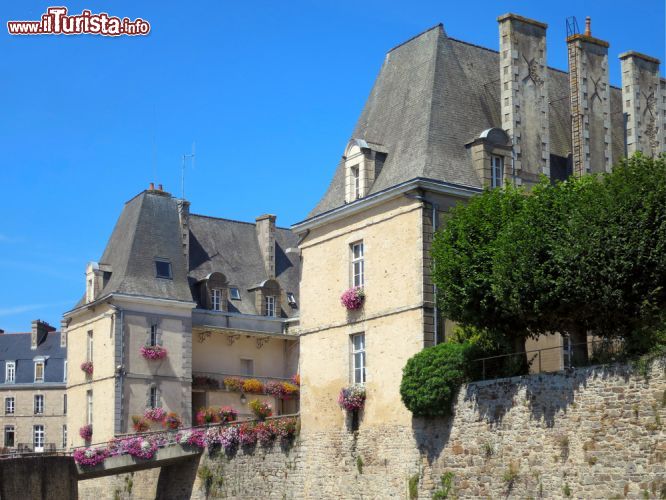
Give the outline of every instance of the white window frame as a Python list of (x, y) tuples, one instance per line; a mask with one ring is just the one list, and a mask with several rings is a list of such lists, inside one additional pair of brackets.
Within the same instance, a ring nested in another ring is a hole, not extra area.
[[(363, 332), (350, 335), (351, 345), (351, 382), (354, 384), (365, 384), (367, 377), (366, 346), (365, 333)], [(360, 339), (361, 343), (360, 348), (357, 348), (357, 339)], [(360, 367), (357, 361), (357, 354), (360, 359)]]
[(360, 164), (350, 167), (351, 175), (351, 201), (357, 200), (361, 198), (360, 194)]
[(364, 244), (363, 240), (361, 240), (350, 244), (351, 258), (351, 287), (363, 287), (365, 283), (364, 278)]
[(6, 397), (5, 398), (5, 407), (4, 411), (5, 415), (11, 415), (15, 414), (15, 397), (13, 396), (8, 396)]
[[(244, 376), (254, 376), (254, 361), (253, 359), (245, 358), (241, 358), (240, 361), (240, 374)], [(244, 370), (244, 363), (246, 363), (249, 368), (248, 370)]]
[(231, 287), (229, 288), (230, 292), (230, 298), (233, 300), (241, 300), (241, 297), (239, 288), (235, 287)]
[(273, 317), (277, 316), (276, 315), (276, 297), (271, 295), (267, 295), (269, 296), (266, 296), (266, 316)]
[[(38, 360), (34, 362), (34, 382), (37, 383), (43, 383), (45, 378), (45, 361), (43, 360)], [(38, 377), (38, 367), (40, 367), (41, 365), (41, 377)]]
[(94, 337), (93, 330), (88, 330), (87, 333), (86, 356), (86, 361), (93, 362), (94, 346)]
[(64, 365), (63, 363), (64, 369), (63, 378), (63, 382), (67, 383), (67, 366), (68, 368), (67, 360), (64, 360)]
[(33, 425), (33, 443), (35, 452), (43, 452), (44, 448), (45, 440), (45, 426), (41, 424)]
[(5, 364), (5, 383), (15, 383), (16, 377), (16, 362), (14, 361), (6, 361)]
[[(12, 448), (16, 447), (16, 429), (15, 425), (5, 425), (4, 427), (3, 442), (3, 446)], [(13, 436), (13, 442), (10, 446), (7, 442), (7, 434), (10, 429)]]
[(491, 173), (491, 188), (495, 188), (503, 186), (504, 168), (504, 157), (497, 155), (491, 155), (490, 165)]
[(93, 391), (89, 389), (86, 393), (86, 422), (88, 425), (92, 425), (93, 417), (92, 419), (93, 411)]
[(35, 394), (33, 400), (33, 405), (34, 415), (43, 415), (45, 410), (45, 398), (43, 394)]
[(296, 304), (296, 301), (294, 293), (290, 292), (287, 292), (287, 299), (289, 304), (294, 305)]
[(211, 290), (211, 309), (215, 311), (220, 311), (221, 309), (222, 290), (218, 288), (215, 288)]

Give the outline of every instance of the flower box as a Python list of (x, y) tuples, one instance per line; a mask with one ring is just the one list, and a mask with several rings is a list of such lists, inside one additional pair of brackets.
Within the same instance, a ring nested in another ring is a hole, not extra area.
[(166, 410), (160, 407), (154, 408), (147, 408), (144, 412), (144, 418), (151, 421), (156, 422), (162, 422), (166, 416)]
[(338, 403), (340, 407), (347, 411), (357, 411), (363, 409), (366, 397), (366, 392), (364, 387), (360, 385), (352, 385), (341, 389), (338, 399)]
[(363, 288), (359, 287), (354, 287), (347, 290), (342, 294), (341, 298), (341, 302), (347, 310), (358, 310), (363, 306), (365, 298), (365, 294)]
[(167, 350), (161, 346), (157, 345), (153, 346), (141, 346), (140, 351), (142, 357), (148, 360), (160, 360), (164, 359), (167, 355)]
[(250, 402), (249, 406), (254, 415), (260, 420), (264, 420), (272, 415), (273, 411), (271, 406), (269, 403), (260, 401), (255, 399)]
[(88, 376), (92, 376), (93, 372), (93, 363), (90, 361), (85, 361), (80, 365), (80, 369), (85, 372)]

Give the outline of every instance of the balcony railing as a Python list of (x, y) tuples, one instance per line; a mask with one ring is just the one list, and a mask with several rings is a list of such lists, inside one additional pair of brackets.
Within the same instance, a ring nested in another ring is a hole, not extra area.
[(224, 382), (224, 379), (228, 377), (236, 377), (244, 379), (256, 379), (265, 384), (270, 381), (285, 382), (293, 383), (291, 378), (283, 377), (271, 377), (252, 375), (243, 375), (231, 373), (209, 372), (201, 372), (197, 371), (192, 373), (193, 380), (192, 385), (193, 389), (226, 390)]

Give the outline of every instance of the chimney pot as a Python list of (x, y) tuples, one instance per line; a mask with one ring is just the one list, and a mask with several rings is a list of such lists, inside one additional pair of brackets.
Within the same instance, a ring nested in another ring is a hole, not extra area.
[(163, 186), (162, 184), (158, 184), (158, 191), (162, 192), (163, 190)]
[(149, 184), (149, 190), (152, 191), (154, 190), (154, 184), (155, 183), (151, 182)]
[(586, 20), (585, 35), (588, 36), (592, 36), (591, 29), (591, 17), (587, 15)]

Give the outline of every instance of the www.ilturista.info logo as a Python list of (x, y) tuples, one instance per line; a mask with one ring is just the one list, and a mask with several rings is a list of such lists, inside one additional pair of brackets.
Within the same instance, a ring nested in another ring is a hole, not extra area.
[(93, 14), (90, 10), (83, 10), (79, 15), (68, 15), (67, 7), (49, 7), (46, 13), (42, 15), (40, 21), (7, 21), (8, 34), (17, 35), (40, 35), (61, 34), (70, 35), (87, 34), (107, 36), (126, 36), (149, 35), (151, 28), (150, 23), (140, 18), (132, 20), (126, 17), (122, 19), (114, 16), (110, 16), (106, 13)]

